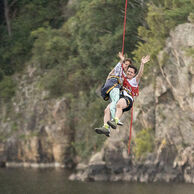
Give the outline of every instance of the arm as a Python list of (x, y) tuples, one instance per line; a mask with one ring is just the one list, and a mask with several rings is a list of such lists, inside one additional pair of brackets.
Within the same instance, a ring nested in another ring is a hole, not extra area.
[(120, 51), (118, 54), (118, 56), (120, 59), (120, 63), (122, 64), (125, 58)]
[[(116, 70), (119, 64), (119, 62), (112, 70), (108, 75), (107, 79), (109, 79), (110, 76), (115, 74), (115, 70)], [(120, 51), (118, 54), (118, 56), (120, 59), (120, 64), (122, 64), (125, 58)]]
[(150, 58), (150, 57), (148, 54), (146, 57), (142, 57), (141, 62), (140, 68), (138, 73), (136, 77), (136, 82), (137, 80), (138, 84), (143, 74), (144, 66), (145, 63), (149, 62)]
[(108, 75), (106, 80), (108, 80), (111, 75), (113, 75), (114, 71), (115, 71), (114, 68), (112, 70)]

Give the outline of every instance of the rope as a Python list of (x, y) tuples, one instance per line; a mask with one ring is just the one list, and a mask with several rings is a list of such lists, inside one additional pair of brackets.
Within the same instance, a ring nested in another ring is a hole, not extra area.
[[(125, 12), (124, 19), (123, 32), (123, 37), (122, 50), (122, 55), (124, 55), (124, 49), (125, 35), (125, 30), (126, 22), (127, 8), (127, 0), (125, 2)], [(121, 74), (124, 80), (123, 69), (123, 63), (122, 66), (122, 73)]]
[(132, 129), (133, 115), (133, 107), (132, 105), (131, 112), (131, 119), (130, 126), (129, 135), (128, 148), (128, 154), (130, 154), (130, 145), (131, 141)]
[[(125, 12), (124, 21), (123, 34), (123, 38), (122, 51), (122, 55), (124, 55), (124, 49), (125, 35), (125, 30), (126, 22), (127, 8), (127, 0), (125, 2)], [(133, 115), (133, 107), (132, 105), (131, 114), (131, 118), (130, 127), (129, 134), (128, 149), (128, 154), (130, 154), (130, 145), (131, 139), (132, 129)], [(124, 78), (123, 71), (123, 63), (122, 66), (122, 75)]]
[(122, 52), (122, 56), (124, 53), (124, 48), (125, 36), (125, 32), (126, 20), (127, 6), (127, 0), (125, 2), (125, 10), (124, 23), (123, 35), (123, 39)]

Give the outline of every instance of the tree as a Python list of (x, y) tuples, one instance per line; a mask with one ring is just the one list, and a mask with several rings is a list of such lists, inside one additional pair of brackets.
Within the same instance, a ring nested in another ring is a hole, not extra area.
[(4, 12), (6, 23), (8, 34), (10, 37), (12, 33), (11, 26), (10, 11), (10, 9), (13, 5), (14, 7), (14, 5), (17, 1), (18, 0), (14, 0), (9, 3), (11, 4), (8, 4), (8, 0), (4, 0)]
[(61, 0), (30, 0), (32, 1), (24, 0), (3, 0), (3, 4), (1, 3), (3, 7), (4, 17), (1, 14), (0, 17), (4, 19), (0, 23), (0, 39), (1, 43), (0, 48), (0, 67), (6, 75), (12, 75), (14, 72), (22, 70), (24, 68), (24, 64), (31, 56), (31, 51), (34, 39), (32, 39), (31, 35), (31, 31), (32, 31), (42, 26), (45, 27), (45, 26), (58, 27), (62, 24), (63, 20), (62, 9), (61, 7), (67, 5), (67, 0), (62, 2)]
[(158, 53), (163, 47), (171, 29), (172, 29), (177, 25), (182, 23), (187, 22), (187, 19), (191, 12), (193, 12), (194, 6), (193, 0), (172, 0), (174, 1), (168, 0), (152, 0), (148, 5), (148, 10), (146, 20), (146, 25), (144, 26), (139, 27), (138, 32), (139, 37), (142, 41), (137, 43), (137, 48), (134, 52), (136, 62), (140, 60), (142, 56), (148, 53), (151, 55), (152, 61), (146, 67), (144, 71), (148, 73), (149, 68), (152, 67), (153, 64), (157, 64), (157, 57)]

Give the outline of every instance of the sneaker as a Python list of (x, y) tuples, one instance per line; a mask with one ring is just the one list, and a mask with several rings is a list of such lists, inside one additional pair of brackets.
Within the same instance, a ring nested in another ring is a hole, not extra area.
[(117, 125), (115, 121), (116, 120), (110, 120), (112, 121), (108, 121), (107, 124), (114, 129), (118, 128), (117, 127)]
[(110, 135), (110, 133), (108, 129), (104, 127), (99, 127), (101, 128), (95, 128), (95, 132), (99, 134), (103, 134), (107, 136), (108, 137), (110, 137), (109, 133)]
[(118, 121), (117, 125), (123, 126), (123, 123), (120, 121)]

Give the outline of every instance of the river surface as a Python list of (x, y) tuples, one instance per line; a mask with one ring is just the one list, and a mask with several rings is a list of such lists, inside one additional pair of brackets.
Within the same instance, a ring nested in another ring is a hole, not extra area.
[(163, 183), (151, 183), (145, 184), (141, 183), (115, 182), (87, 182), (69, 181), (68, 178), (69, 172), (62, 169), (47, 169), (13, 168), (0, 168), (0, 194), (194, 194), (194, 184), (170, 183), (169, 184)]

